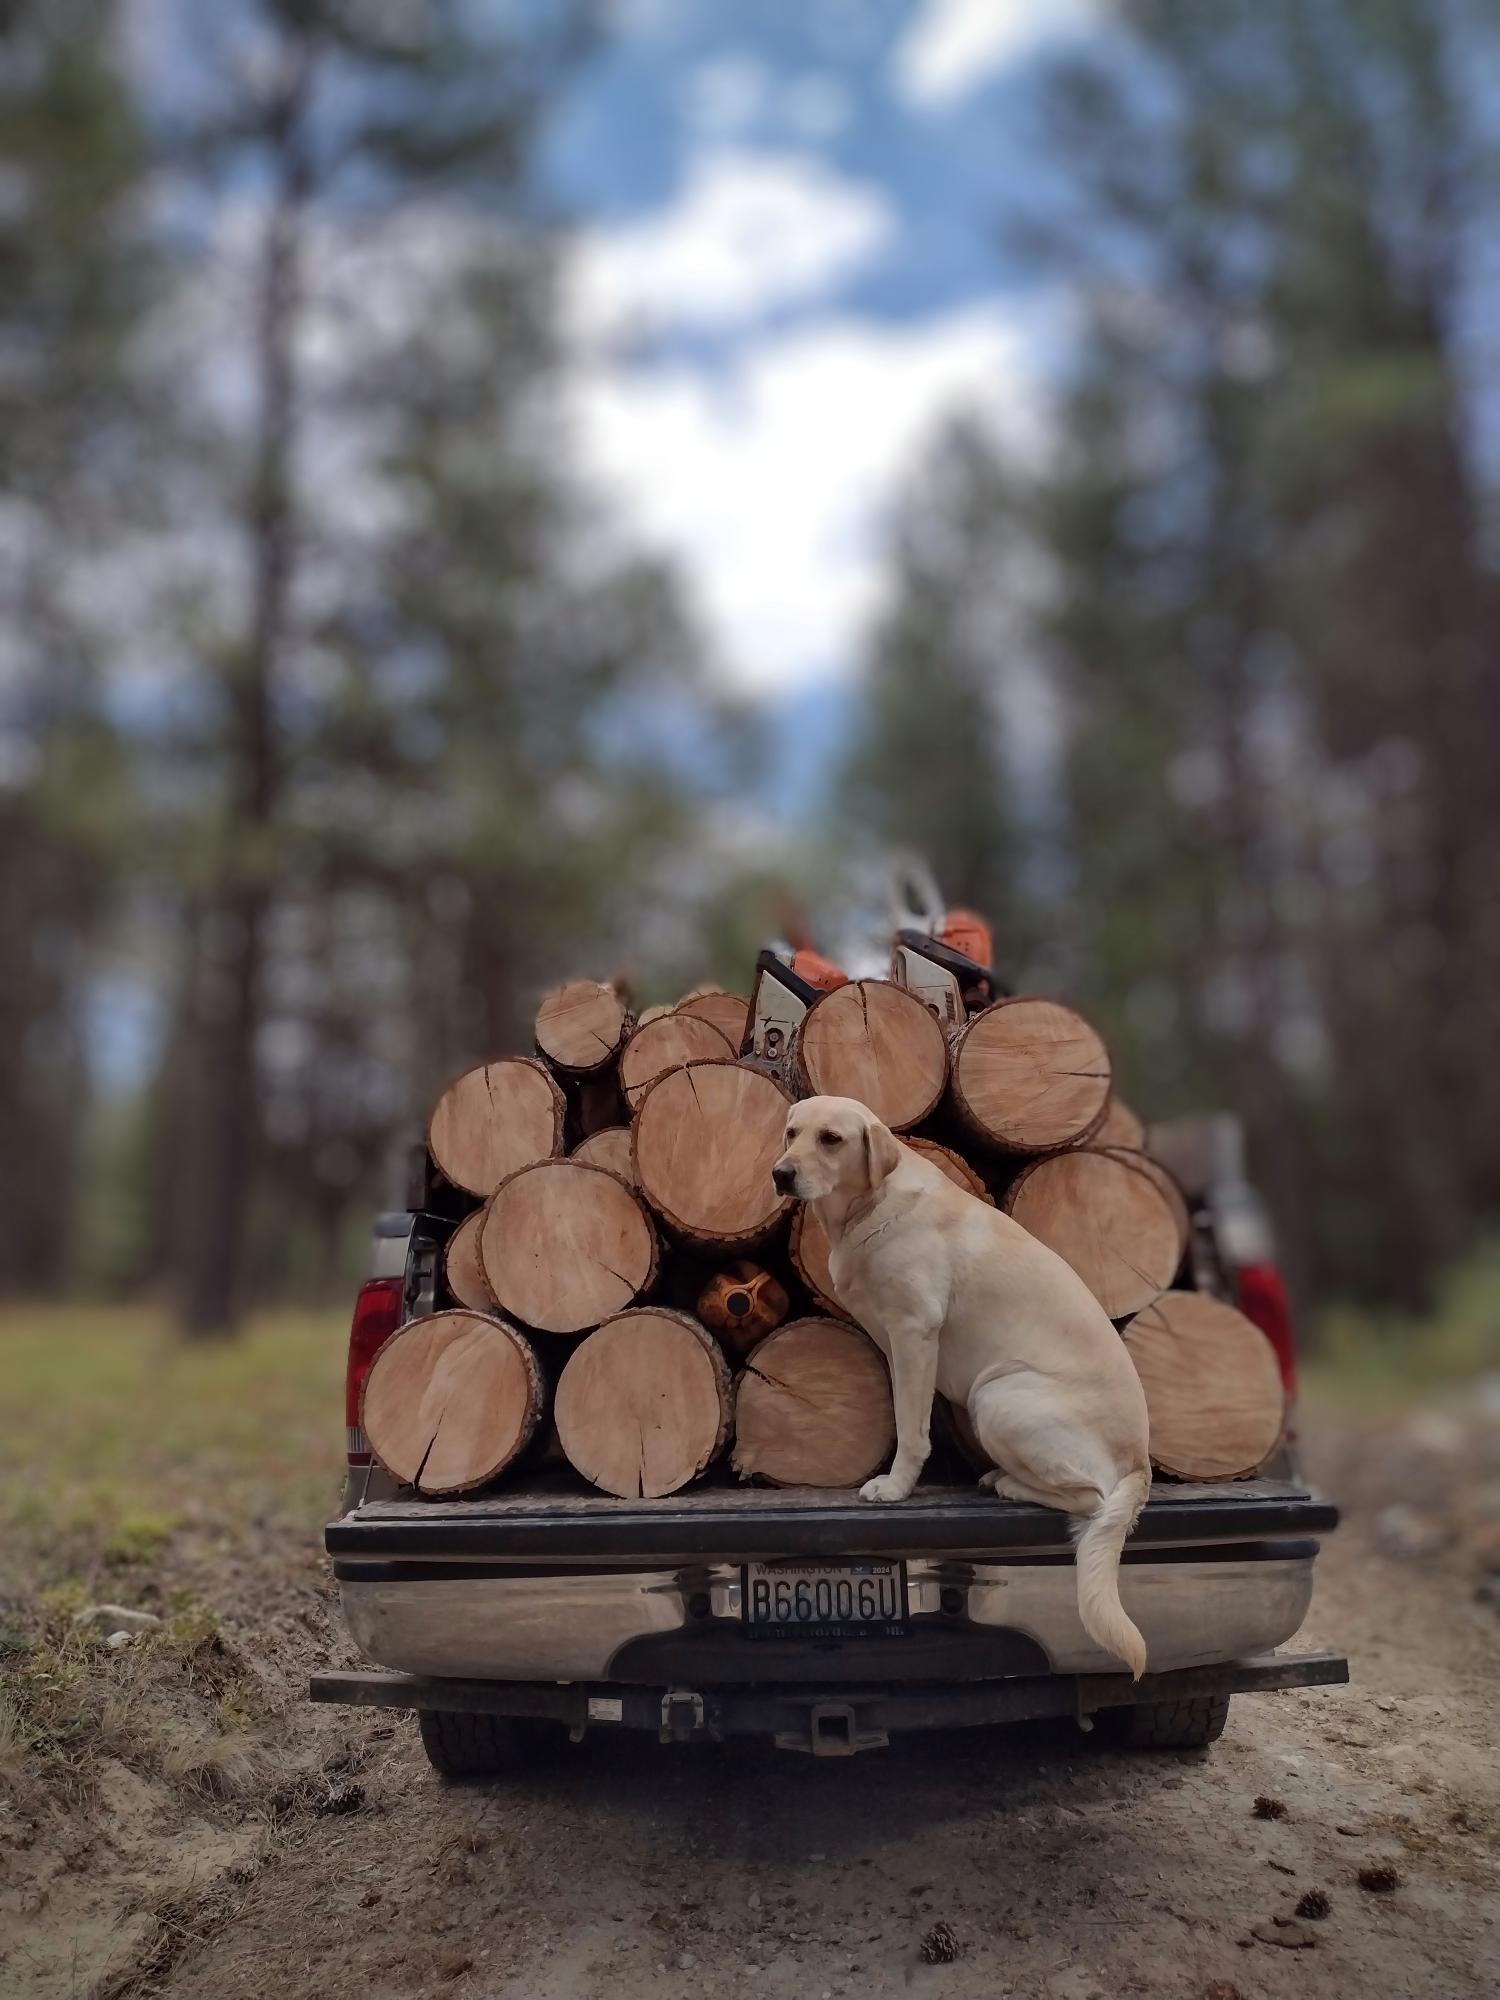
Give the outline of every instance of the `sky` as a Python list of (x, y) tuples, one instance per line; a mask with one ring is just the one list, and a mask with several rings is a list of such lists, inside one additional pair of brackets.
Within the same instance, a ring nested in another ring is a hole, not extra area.
[(904, 470), (943, 415), (959, 405), (983, 415), (1021, 450), (1038, 448), (1049, 354), (1057, 347), (1057, 307), (1007, 270), (997, 223), (1003, 195), (1043, 172), (1028, 148), (1020, 95), (1028, 69), (1064, 41), (1101, 31), (1090, 0), (615, 0), (610, 38), (554, 111), (544, 153), (550, 185), (578, 222), (566, 310), (576, 355), (576, 425), (585, 457), (639, 535), (678, 558), (727, 680), (784, 712), (830, 715), (879, 601), (881, 524)]

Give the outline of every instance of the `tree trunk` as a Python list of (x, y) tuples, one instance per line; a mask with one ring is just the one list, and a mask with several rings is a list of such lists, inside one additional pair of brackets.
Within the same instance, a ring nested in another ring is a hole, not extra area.
[(1284, 1427), (1285, 1400), (1278, 1362), (1269, 1341), (1244, 1314), (1207, 1294), (1171, 1290), (1134, 1318), (1123, 1336), (1144, 1388), (1149, 1411), (1151, 1460), (1160, 1471), (1193, 1480), (1231, 1478), (1256, 1472), (1275, 1449)]
[(787, 1214), (791, 1200), (776, 1191), (770, 1173), (782, 1151), (785, 1119), (791, 1100), (779, 1083), (752, 1067), (727, 1061), (696, 1062), (663, 1076), (645, 1096), (637, 1113), (633, 1145), (637, 1185), (674, 1235), (714, 1252), (761, 1242)]
[(1111, 1319), (1120, 1319), (1147, 1306), (1170, 1284), (1180, 1264), (1184, 1246), (1177, 1213), (1151, 1177), (1120, 1158), (1083, 1148), (1042, 1159), (1024, 1170), (1007, 1191), (1006, 1212), (1077, 1271)]
[(998, 1001), (970, 1021), (954, 1043), (951, 1094), (954, 1107), (968, 1129), (989, 1146), (1017, 1153), (1042, 1153), (1082, 1143), (1102, 1122), (1107, 1112), (1111, 1073), (1108, 1053), (1099, 1035), (1075, 1012), (1050, 1000), (1018, 997)]
[(887, 981), (868, 979), (851, 982), (823, 995), (809, 1009), (798, 1030), (796, 1058), (798, 1075), (807, 1093), (849, 1097), (867, 1106), (893, 1131), (906, 1131), (928, 1117), (941, 1100), (948, 1076), (948, 1047), (942, 1027), (920, 999)]
[(845, 1323), (812, 1317), (790, 1323), (762, 1340), (748, 1361), (736, 1390), (734, 1468), (743, 1479), (760, 1478), (778, 1485), (841, 1488), (855, 1486), (881, 1469), (895, 1446), (895, 1424), (889, 1375), (881, 1354), (861, 1331)]
[(395, 1479), (433, 1496), (470, 1491), (496, 1478), (527, 1444), (539, 1424), (544, 1404), (544, 1380), (531, 1347), (521, 1334), (498, 1318), (469, 1311), (449, 1311), (410, 1323), (382, 1347), (371, 1367), (363, 1392), (361, 1422), (375, 1457)]
[(669, 1011), (639, 1026), (626, 1044), (620, 1059), (620, 1083), (632, 1112), (638, 1110), (644, 1096), (654, 1082), (669, 1071), (694, 1061), (732, 1059), (738, 1052), (712, 1022), (690, 1014)]
[(713, 1339), (689, 1316), (657, 1306), (616, 1314), (576, 1347), (562, 1373), (554, 1402), (558, 1434), (569, 1461), (591, 1484), (626, 1499), (659, 1497), (676, 1491), (703, 1472), (722, 1449), (730, 1429), (731, 1387), (728, 1368)]
[(562, 1090), (542, 1063), (530, 1058), (505, 1058), (466, 1072), (442, 1093), (429, 1119), (427, 1143), (433, 1162), (454, 1186), (485, 1198), (505, 1179), (523, 1167), (561, 1152), (566, 1104)]
[(618, 1177), (602, 1168), (569, 1160), (546, 1160), (523, 1168), (501, 1184), (485, 1207), (479, 1237), (480, 1260), (485, 1279), (501, 1310), (532, 1328), (557, 1334), (577, 1334), (620, 1312), (652, 1284), (657, 1270), (657, 1237), (644, 1204)]
[(554, 1069), (567, 1076), (580, 1077), (593, 1074), (613, 1065), (626, 1037), (629, 1021), (625, 1004), (613, 987), (588, 979), (576, 979), (555, 988), (544, 997), (535, 1019), (535, 1040), (540, 1053)]

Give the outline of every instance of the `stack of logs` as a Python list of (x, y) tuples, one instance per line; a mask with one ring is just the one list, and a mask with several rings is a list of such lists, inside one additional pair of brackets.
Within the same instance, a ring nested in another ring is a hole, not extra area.
[[(999, 1205), (1071, 1264), (1118, 1324), (1147, 1391), (1153, 1459), (1160, 1472), (1200, 1480), (1253, 1472), (1277, 1445), (1285, 1412), (1277, 1361), (1262, 1333), (1233, 1308), (1191, 1287), (1190, 1208), (1175, 1180), (1146, 1152), (1142, 1124), (1112, 1092), (1109, 1054), (1089, 1023), (1055, 1000), (998, 999), (950, 1035), (919, 997), (883, 980), (848, 981), (812, 1004), (779, 1067), (748, 1054), (747, 1001), (709, 988), (635, 1019), (613, 986), (576, 978), (547, 995), (535, 1018), (536, 1055), (495, 1060), (460, 1076), (439, 1098), (427, 1131), (432, 1169), (472, 1207), (445, 1243), (436, 1313), (407, 1325), (380, 1350), (366, 1381), (362, 1421), (375, 1457), (400, 1481), (432, 1496), (473, 1491), (517, 1464), (568, 1463), (597, 1488), (627, 1498), (666, 1496), (703, 1474), (732, 1443), (737, 1475), (784, 1485), (853, 1487), (888, 1462), (895, 1434), (885, 1360), (838, 1302), (816, 1213), (777, 1193), (771, 1178), (794, 1097), (818, 1092), (858, 1098), (972, 1198)], [(985, 1463), (962, 1410), (947, 1413), (951, 1445), (980, 1470)]]

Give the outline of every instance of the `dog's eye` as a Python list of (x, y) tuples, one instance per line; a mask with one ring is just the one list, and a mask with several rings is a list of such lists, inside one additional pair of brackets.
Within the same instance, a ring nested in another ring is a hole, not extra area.
[(826, 1130), (819, 1133), (819, 1144), (826, 1146), (836, 1146), (843, 1143), (843, 1136), (831, 1130)]

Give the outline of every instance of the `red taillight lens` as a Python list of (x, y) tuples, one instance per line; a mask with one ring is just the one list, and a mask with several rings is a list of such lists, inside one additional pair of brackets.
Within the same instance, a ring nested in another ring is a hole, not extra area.
[(361, 1397), (366, 1376), (376, 1354), (401, 1323), (403, 1280), (396, 1277), (367, 1280), (358, 1294), (351, 1323), (346, 1369), (346, 1419), (349, 1465), (362, 1466), (370, 1463), (370, 1451), (360, 1423)]
[(1296, 1341), (1285, 1283), (1278, 1268), (1269, 1262), (1238, 1267), (1236, 1275), (1239, 1308), (1266, 1334), (1276, 1354), (1288, 1400), (1295, 1395), (1297, 1370)]

